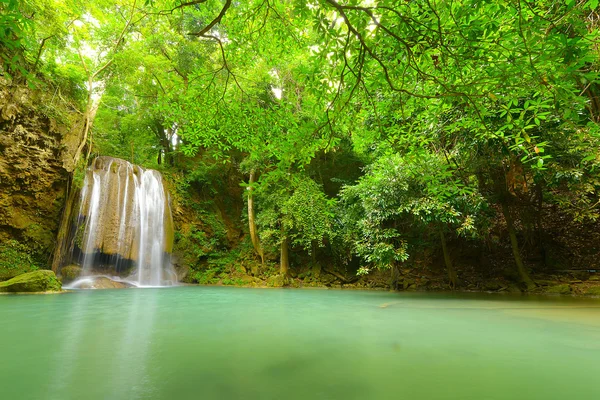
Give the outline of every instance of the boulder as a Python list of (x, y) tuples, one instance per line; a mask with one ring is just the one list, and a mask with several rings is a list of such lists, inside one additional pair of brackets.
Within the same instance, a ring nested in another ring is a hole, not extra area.
[(287, 278), (280, 274), (269, 277), (267, 280), (267, 286), (272, 287), (282, 287), (287, 284)]
[(47, 270), (39, 270), (19, 275), (7, 281), (0, 282), (0, 292), (38, 292), (61, 291), (61, 285), (53, 271)]
[(78, 278), (81, 274), (82, 268), (76, 265), (68, 265), (70, 266), (66, 266), (61, 269), (60, 274), (62, 278), (63, 283), (70, 282)]
[(96, 277), (84, 278), (77, 282), (73, 287), (80, 289), (118, 289), (125, 288), (133, 286), (127, 282), (116, 281), (103, 276)]
[(10, 268), (0, 265), (0, 281), (5, 281), (25, 273), (30, 272), (37, 270), (37, 267), (28, 265), (20, 265)]

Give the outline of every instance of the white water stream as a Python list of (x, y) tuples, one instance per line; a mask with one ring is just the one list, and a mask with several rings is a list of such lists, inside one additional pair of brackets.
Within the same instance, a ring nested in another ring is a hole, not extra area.
[[(123, 160), (106, 157), (98, 157), (88, 169), (81, 194), (81, 202), (78, 221), (78, 231), (83, 233), (80, 242), (82, 274), (81, 278), (69, 286), (77, 287), (78, 281), (88, 281), (92, 275), (122, 275), (121, 270), (129, 270), (128, 276), (114, 279), (128, 282), (137, 286), (167, 286), (176, 283), (176, 275), (169, 260), (169, 253), (172, 246), (173, 234), (171, 210), (168, 196), (163, 186), (162, 178), (159, 172), (152, 170), (147, 170)], [(134, 269), (122, 268), (125, 262), (134, 263)], [(97, 264), (99, 259), (103, 259), (101, 267)]]

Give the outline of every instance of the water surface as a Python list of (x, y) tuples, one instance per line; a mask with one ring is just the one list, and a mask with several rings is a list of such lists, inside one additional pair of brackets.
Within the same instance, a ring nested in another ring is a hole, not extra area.
[(177, 287), (173, 288), (82, 291), (60, 295), (36, 296), (0, 296), (0, 397), (4, 399), (425, 399), (512, 399), (600, 399), (600, 301), (591, 299), (510, 297), (498, 295), (458, 295), (326, 290), (258, 289), (214, 287)]

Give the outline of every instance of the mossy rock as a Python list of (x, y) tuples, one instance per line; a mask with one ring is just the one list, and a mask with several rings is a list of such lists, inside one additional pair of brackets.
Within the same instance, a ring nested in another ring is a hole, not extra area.
[(546, 289), (546, 293), (553, 294), (571, 294), (571, 287), (567, 284), (561, 284), (549, 287)]
[(267, 286), (272, 287), (282, 287), (286, 285), (287, 281), (286, 277), (280, 274), (269, 277), (267, 280)]
[(12, 268), (8, 268), (6, 267), (0, 266), (0, 282), (10, 279), (25, 273), (30, 272), (37, 270), (37, 267), (30, 265), (20, 265)]
[(600, 296), (600, 286), (594, 286), (596, 287), (591, 287), (586, 290), (585, 295), (590, 296)]
[(405, 278), (402, 282), (402, 286), (404, 290), (409, 290), (410, 288), (414, 289), (415, 282), (413, 279), (409, 278)]
[(60, 272), (61, 277), (63, 282), (70, 282), (76, 279), (81, 275), (82, 269), (82, 268), (76, 265), (70, 265), (62, 268)]
[(36, 292), (61, 291), (61, 285), (53, 271), (47, 270), (39, 270), (19, 275), (9, 280), (0, 283), (0, 292)]

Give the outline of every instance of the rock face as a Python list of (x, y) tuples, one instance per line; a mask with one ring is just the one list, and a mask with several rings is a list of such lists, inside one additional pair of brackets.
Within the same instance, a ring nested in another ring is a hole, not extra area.
[(20, 275), (7, 281), (0, 282), (0, 292), (38, 292), (61, 291), (61, 285), (53, 271), (45, 270), (39, 270)]
[(20, 86), (11, 86), (4, 78), (0, 77), (0, 243), (12, 239), (28, 246), (37, 259), (47, 261), (53, 250), (61, 212), (64, 203), (69, 173), (73, 168), (73, 153), (77, 139), (76, 130), (70, 118), (77, 119), (57, 98), (52, 103), (50, 94)]

